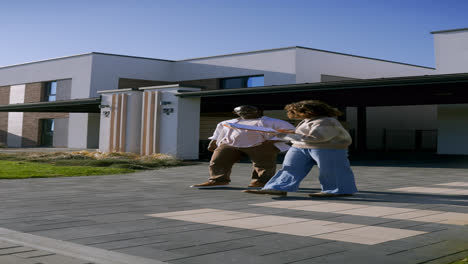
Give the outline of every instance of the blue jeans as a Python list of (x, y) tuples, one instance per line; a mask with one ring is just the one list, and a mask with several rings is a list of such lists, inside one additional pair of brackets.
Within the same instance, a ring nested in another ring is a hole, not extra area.
[(351, 194), (358, 191), (355, 184), (354, 175), (350, 167), (347, 150), (321, 149), (305, 149), (293, 147), (288, 150), (285, 157), (282, 168), (268, 182), (264, 187), (263, 190), (271, 189), (289, 192), (294, 192), (298, 190), (300, 183), (317, 163), (320, 173), (319, 178), (321, 186), (323, 192), (337, 194)]

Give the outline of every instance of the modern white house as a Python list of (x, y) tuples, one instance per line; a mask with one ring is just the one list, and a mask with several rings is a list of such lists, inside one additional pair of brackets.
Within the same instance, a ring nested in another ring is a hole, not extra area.
[(303, 47), (291, 47), (174, 61), (99, 53), (91, 53), (15, 65), (0, 68), (0, 144), (12, 147), (38, 147), (94, 148), (103, 151), (120, 151), (140, 153), (146, 155), (158, 152), (172, 154), (183, 159), (197, 159), (217, 122), (228, 118), (236, 105), (253, 104), (262, 108), (266, 115), (287, 119), (282, 108), (288, 103), (308, 99), (321, 99), (345, 111), (343, 120), (354, 137), (353, 150), (408, 151), (431, 151), (441, 154), (457, 154), (468, 155), (468, 48), (468, 28), (432, 32), (435, 42), (436, 68), (427, 67)]

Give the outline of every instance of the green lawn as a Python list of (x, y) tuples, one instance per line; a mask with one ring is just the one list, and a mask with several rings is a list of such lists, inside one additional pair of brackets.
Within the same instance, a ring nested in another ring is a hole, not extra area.
[(191, 163), (184, 162), (172, 156), (163, 154), (155, 154), (148, 156), (143, 156), (132, 153), (107, 153), (83, 151), (77, 151), (75, 152), (29, 152), (7, 153), (0, 153), (0, 179), (11, 179), (41, 177), (66, 177), (73, 176), (104, 175), (129, 173), (141, 170), (150, 170), (167, 167), (187, 165)]
[(105, 167), (77, 166), (59, 166), (52, 164), (33, 162), (0, 160), (0, 178), (7, 179), (32, 178), (45, 177), (63, 177), (76, 176), (99, 175), (129, 173), (134, 172), (134, 170), (125, 168)]

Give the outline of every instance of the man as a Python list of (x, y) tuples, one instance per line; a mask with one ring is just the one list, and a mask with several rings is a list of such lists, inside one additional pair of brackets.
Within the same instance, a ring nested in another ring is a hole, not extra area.
[(258, 188), (263, 187), (276, 172), (276, 166), (277, 154), (281, 151), (285, 151), (290, 147), (268, 133), (229, 127), (229, 124), (234, 124), (264, 127), (276, 129), (296, 129), (293, 125), (285, 121), (264, 116), (262, 112), (257, 107), (249, 105), (243, 105), (234, 108), (234, 112), (239, 118), (223, 121), (218, 124), (209, 144), (208, 150), (214, 152), (210, 161), (209, 170), (210, 176), (207, 182), (191, 186), (191, 187), (202, 188), (225, 187), (230, 184), (230, 176), (233, 164), (240, 160), (242, 155), (246, 155), (251, 159), (253, 166), (249, 187)]

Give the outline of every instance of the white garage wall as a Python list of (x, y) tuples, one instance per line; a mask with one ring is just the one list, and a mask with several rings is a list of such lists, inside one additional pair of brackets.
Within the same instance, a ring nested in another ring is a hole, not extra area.
[(439, 74), (455, 73), (459, 73), (468, 72), (468, 29), (463, 30), (453, 31), (438, 33), (433, 34), (434, 38), (435, 56), (437, 72)]
[(392, 142), (394, 145), (389, 147), (405, 149), (405, 148), (409, 148), (415, 144), (414, 139), (414, 130), (437, 130), (437, 105), (426, 105), (424, 106), (402, 106), (380, 107), (367, 107), (367, 145), (369, 149), (380, 149), (382, 145), (383, 130), (387, 129), (387, 142)]
[(437, 152), (440, 154), (459, 154), (468, 155), (468, 105), (438, 105), (438, 113), (438, 148)]
[(367, 58), (350, 55), (338, 54), (336, 53), (303, 48), (297, 49), (296, 83), (306, 83), (321, 82), (321, 74), (353, 78), (375, 78), (392, 77), (434, 74), (436, 70), (425, 67), (417, 67), (410, 65)]

